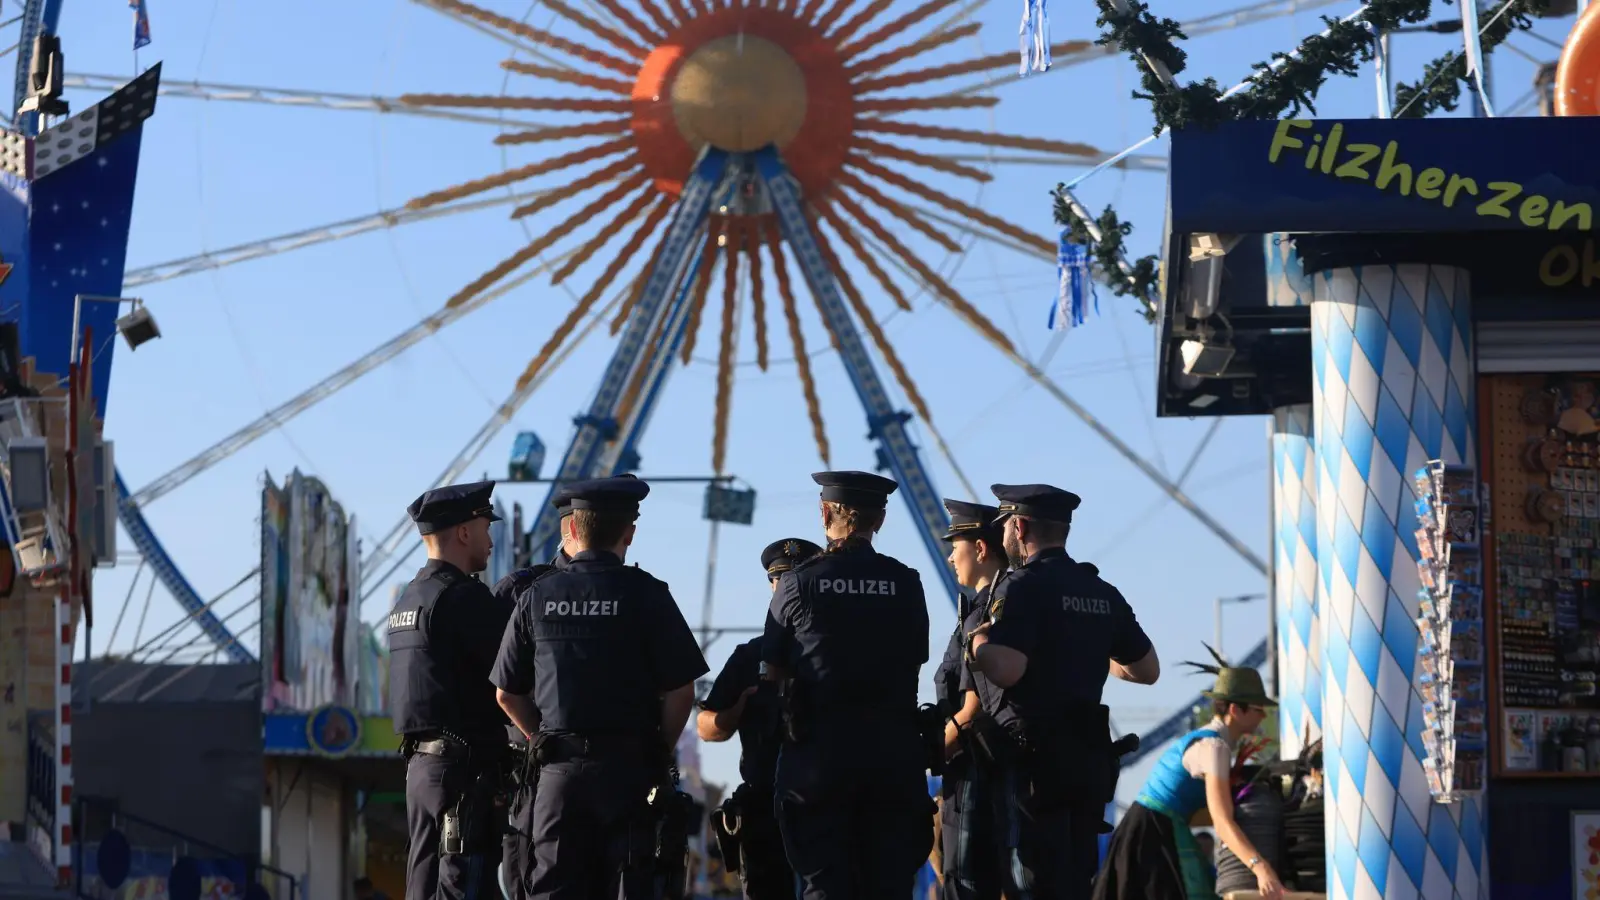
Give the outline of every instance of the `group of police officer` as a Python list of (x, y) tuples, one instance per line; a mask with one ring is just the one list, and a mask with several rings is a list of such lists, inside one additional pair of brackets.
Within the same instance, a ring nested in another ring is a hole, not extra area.
[[(949, 500), (951, 566), (972, 594), (935, 677), (939, 703), (918, 707), (919, 672), (928, 659), (928, 609), (918, 572), (872, 548), (896, 482), (868, 472), (817, 472), (824, 547), (795, 537), (772, 543), (761, 555), (772, 592), (764, 633), (735, 649), (700, 706), (695, 727), (704, 741), (741, 740), (741, 784), (711, 818), (727, 867), (737, 870), (750, 900), (905, 897), (934, 849), (947, 898), (1078, 898), (1090, 895), (1103, 807), (1111, 799), (1118, 762), (1101, 693), (1108, 674), (1147, 685), (1160, 675), (1156, 653), (1121, 594), (1063, 549), (1078, 497), (1048, 485), (993, 485), (996, 507)], [(491, 897), (650, 900), (686, 896), (682, 853), (688, 825), (671, 755), (694, 707), (694, 682), (710, 669), (666, 585), (625, 560), (648, 484), (630, 475), (563, 485), (552, 498), (560, 517), (561, 552), (553, 562), (513, 573), (491, 589), (471, 576), (487, 567), (492, 481), (429, 491), (410, 506), (430, 559), (403, 593), (388, 619), (394, 721), (407, 760), (408, 900)], [(928, 797), (927, 771), (944, 774), (938, 806)]]

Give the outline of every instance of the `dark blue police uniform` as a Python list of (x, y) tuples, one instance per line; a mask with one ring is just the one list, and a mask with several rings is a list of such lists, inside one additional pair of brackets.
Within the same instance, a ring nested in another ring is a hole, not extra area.
[[(677, 735), (661, 735), (661, 695), (692, 683), (709, 670), (693, 635), (665, 584), (607, 550), (590, 549), (574, 554), (568, 565), (533, 582), (520, 598), (515, 616), (506, 631), (490, 680), (508, 694), (531, 696), (541, 721), (535, 750), (540, 766), (532, 813), (533, 871), (527, 895), (538, 900), (589, 900), (597, 897), (630, 899), (655, 897), (654, 829), (647, 804), (651, 791), (662, 784)], [(611, 478), (569, 485), (574, 513), (589, 509), (604, 515), (635, 516), (649, 485), (637, 479)]]
[[(802, 881), (805, 900), (869, 900), (907, 896), (931, 852), (933, 807), (925, 780), (927, 757), (919, 726), (918, 687), (920, 668), (928, 659), (928, 613), (918, 572), (874, 550), (867, 534), (840, 541), (779, 577), (761, 644), (761, 661), (787, 677), (786, 737), (777, 768), (778, 817), (788, 859)], [(896, 482), (863, 472), (826, 472), (812, 475), (822, 489), (822, 499), (870, 513), (881, 513)]]
[[(525, 759), (521, 768), (519, 782), (509, 805), (507, 830), (503, 841), (502, 884), (508, 900), (525, 900), (533, 860), (531, 850), (532, 814), (536, 771), (531, 759)], [(512, 603), (537, 579), (550, 572), (565, 568), (572, 561), (563, 548), (549, 564), (537, 564), (513, 571), (498, 581), (491, 590), (496, 596)], [(571, 514), (571, 497), (564, 486), (558, 489), (550, 500), (562, 520)], [(517, 726), (513, 724), (507, 727), (509, 739), (526, 753), (526, 739)]]
[[(714, 713), (732, 709), (748, 689), (756, 690), (747, 699), (736, 730), (740, 741), (740, 771), (742, 782), (718, 812), (714, 825), (724, 849), (724, 864), (737, 869), (746, 900), (794, 900), (796, 893), (795, 875), (786, 858), (774, 810), (774, 785), (779, 751), (782, 740), (782, 712), (776, 682), (760, 678), (760, 637), (736, 646), (699, 708)], [(798, 563), (821, 552), (821, 547), (804, 539), (790, 538), (767, 545), (760, 558), (770, 580), (775, 580)]]
[[(1089, 897), (1098, 861), (1098, 836), (1104, 807), (1111, 799), (1114, 758), (1109, 729), (1109, 710), (1100, 703), (1111, 660), (1126, 664), (1140, 660), (1152, 646), (1126, 599), (1090, 565), (1075, 561), (1061, 547), (1037, 552), (997, 580), (990, 605), (988, 642), (1026, 654), (1029, 663), (1020, 681), (1002, 690), (979, 678), (976, 685), (985, 711), (1015, 739), (1012, 758), (995, 771), (996, 790), (1009, 794), (994, 805), (1011, 864), (1002, 868), (1006, 894), (1015, 900)], [(1047, 485), (996, 485), (992, 486), (1001, 514), (1069, 525), (1079, 496)]]
[[(506, 757), (505, 718), (488, 678), (512, 605), (495, 597), (483, 583), (446, 561), (431, 558), (400, 596), (388, 619), (391, 703), (395, 732), (403, 736), (402, 751), (407, 757), (406, 800), (410, 838), (406, 898), (410, 900), (491, 897), (501, 849), (501, 830), (494, 806)], [(429, 490), (407, 508), (422, 535), (434, 533), (480, 518), (499, 520), (491, 506), (492, 481)]]
[[(998, 900), (1000, 893), (998, 870), (999, 855), (995, 851), (993, 817), (982, 781), (978, 776), (970, 732), (964, 728), (956, 752), (945, 764), (940, 787), (940, 837), (942, 857), (943, 897), (947, 900)], [(963, 594), (958, 613), (958, 622), (934, 677), (936, 703), (947, 718), (963, 707), (965, 693), (976, 690), (975, 677), (964, 659), (965, 636), (980, 625), (987, 617), (991, 583), (978, 590), (970, 603)], [(1001, 548), (1001, 534), (991, 524), (1000, 513), (997, 507), (947, 499), (943, 501), (952, 521), (944, 540), (951, 541), (983, 538), (997, 553)]]

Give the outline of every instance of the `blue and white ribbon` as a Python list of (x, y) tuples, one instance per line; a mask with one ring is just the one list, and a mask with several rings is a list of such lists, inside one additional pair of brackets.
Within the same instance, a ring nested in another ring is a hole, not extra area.
[(1458, 0), (1461, 9), (1466, 71), (1472, 81), (1485, 112), (1489, 118), (1495, 115), (1483, 85), (1483, 54), (1480, 32), (1478, 0)]
[(1050, 311), (1047, 326), (1051, 331), (1059, 328), (1068, 329), (1083, 324), (1086, 318), (1089, 301), (1093, 298), (1095, 311), (1098, 315), (1098, 298), (1094, 290), (1088, 247), (1069, 241), (1067, 229), (1062, 230), (1058, 245), (1058, 296)]
[(1045, 5), (1046, 0), (1023, 0), (1023, 15), (1019, 29), (1020, 55), (1019, 75), (1026, 75), (1030, 71), (1047, 72), (1052, 65), (1050, 49), (1048, 17)]

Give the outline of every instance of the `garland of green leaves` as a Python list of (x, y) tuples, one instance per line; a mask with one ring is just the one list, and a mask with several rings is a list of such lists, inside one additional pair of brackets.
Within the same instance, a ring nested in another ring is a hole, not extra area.
[[(1357, 75), (1360, 65), (1372, 58), (1375, 33), (1428, 20), (1432, 0), (1368, 0), (1361, 16), (1345, 21), (1322, 17), (1328, 31), (1305, 39), (1294, 54), (1275, 53), (1271, 62), (1257, 63), (1250, 88), (1227, 97), (1216, 79), (1169, 85), (1152, 73), (1146, 59), (1164, 64), (1174, 77), (1186, 68), (1186, 54), (1176, 43), (1186, 38), (1176, 20), (1154, 17), (1145, 2), (1127, 0), (1127, 12), (1118, 12), (1109, 0), (1095, 0), (1101, 12), (1096, 24), (1105, 30), (1096, 44), (1114, 44), (1131, 56), (1141, 73), (1141, 88), (1132, 96), (1152, 102), (1156, 132), (1190, 126), (1210, 127), (1222, 122), (1298, 115), (1302, 108), (1315, 114), (1315, 98), (1330, 74)], [(1455, 110), (1466, 76), (1464, 57), (1453, 52), (1428, 64), (1421, 82), (1396, 88), (1396, 106), (1407, 117), (1421, 117), (1438, 109)], [(1106, 273), (1119, 273), (1118, 260), (1133, 226), (1120, 220), (1109, 205), (1095, 222), (1103, 237), (1097, 242), (1090, 239), (1088, 225), (1064, 198), (1064, 184), (1054, 192), (1054, 216), (1071, 241), (1089, 246), (1098, 269)], [(1480, 39), (1486, 55), (1513, 31), (1531, 27), (1531, 17), (1543, 11), (1552, 0), (1502, 0), (1480, 18), (1488, 25)], [(1131, 277), (1110, 279), (1112, 292), (1120, 296), (1149, 297), (1156, 286), (1159, 257), (1147, 256), (1130, 263)], [(1145, 309), (1146, 318), (1154, 322), (1155, 311)]]

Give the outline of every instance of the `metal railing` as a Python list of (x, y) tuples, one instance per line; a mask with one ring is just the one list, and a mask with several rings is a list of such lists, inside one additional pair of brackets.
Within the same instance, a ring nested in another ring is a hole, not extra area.
[[(191, 866), (201, 879), (203, 895), (210, 895), (207, 879), (232, 882), (235, 896), (246, 897), (253, 885), (260, 885), (271, 900), (300, 900), (298, 878), (251, 856), (237, 854), (143, 817), (122, 811), (118, 802), (105, 798), (81, 797), (74, 800), (74, 894), (83, 900), (117, 900), (138, 895), (138, 884), (158, 878), (164, 886), (173, 869), (181, 863)], [(98, 865), (98, 847), (112, 831), (120, 832), (131, 850), (127, 876), (112, 888), (102, 880)]]

